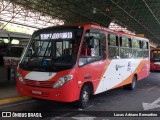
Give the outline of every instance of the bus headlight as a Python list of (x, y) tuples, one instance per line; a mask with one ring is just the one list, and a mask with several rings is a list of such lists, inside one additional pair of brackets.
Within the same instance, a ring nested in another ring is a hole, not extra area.
[(74, 75), (69, 75), (59, 78), (59, 80), (54, 84), (53, 88), (59, 88), (63, 86), (64, 84), (70, 80), (72, 80), (73, 76)]
[(22, 84), (25, 84), (21, 74), (19, 73), (17, 73), (17, 76), (19, 80)]

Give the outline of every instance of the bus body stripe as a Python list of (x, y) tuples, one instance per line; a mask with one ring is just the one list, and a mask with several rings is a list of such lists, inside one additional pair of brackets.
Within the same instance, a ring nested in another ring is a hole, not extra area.
[[(123, 59), (119, 59), (117, 60), (112, 60), (111, 62), (104, 73), (104, 74), (101, 79), (99, 83), (97, 88), (96, 89), (95, 94), (102, 93), (100, 92), (106, 91), (115, 87), (123, 82), (129, 78), (132, 74), (138, 70), (139, 71), (143, 68), (138, 66), (142, 66), (143, 64), (141, 63), (142, 59), (125, 59), (127, 60)], [(130, 81), (126, 81), (128, 82), (130, 82), (132, 81), (129, 79)]]

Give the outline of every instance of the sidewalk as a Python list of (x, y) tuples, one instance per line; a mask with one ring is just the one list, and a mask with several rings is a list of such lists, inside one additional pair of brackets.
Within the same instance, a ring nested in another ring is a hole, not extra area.
[(16, 87), (16, 83), (14, 82), (0, 82), (0, 100), (3, 99), (15, 97), (20, 96), (17, 92)]
[(17, 92), (16, 87), (16, 81), (15, 80), (11, 80), (9, 81), (7, 77), (7, 68), (1, 67), (0, 68), (0, 100), (3, 99), (15, 97), (20, 96)]

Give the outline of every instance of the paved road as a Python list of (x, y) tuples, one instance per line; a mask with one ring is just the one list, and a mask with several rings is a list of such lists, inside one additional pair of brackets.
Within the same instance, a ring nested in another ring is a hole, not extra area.
[[(152, 72), (149, 77), (138, 82), (137, 87), (136, 89), (132, 91), (128, 90), (123, 90), (122, 88), (114, 89), (92, 97), (89, 106), (83, 110), (73, 107), (73, 103), (64, 103), (49, 101), (42, 101), (30, 99), (30, 100), (14, 103), (6, 105), (0, 106), (0, 111), (13, 111), (24, 112), (28, 111), (33, 112), (41, 112), (43, 116), (47, 114), (42, 113), (45, 112), (48, 113), (48, 117), (45, 117), (46, 120), (50, 119), (55, 120), (60, 119), (71, 120), (69, 119), (78, 120), (80, 119), (85, 120), (119, 120), (143, 120), (141, 119), (148, 120), (159, 120), (160, 118), (160, 117), (140, 117), (139, 116), (140, 113), (150, 114), (150, 112), (153, 116), (157, 115), (156, 114), (160, 116), (160, 72)], [(143, 103), (153, 103), (154, 101), (155, 105), (152, 104), (153, 108), (152, 108), (148, 110), (144, 110), (143, 105)], [(127, 113), (132, 113), (132, 115), (136, 116), (138, 113), (138, 117), (110, 117), (114, 115), (124, 115)], [(59, 115), (55, 118), (54, 115)], [(17, 118), (12, 118), (15, 119)]]

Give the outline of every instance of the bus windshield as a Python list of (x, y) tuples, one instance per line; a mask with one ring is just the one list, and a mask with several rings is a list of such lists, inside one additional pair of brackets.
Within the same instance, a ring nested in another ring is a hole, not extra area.
[(160, 61), (160, 50), (155, 50), (151, 51), (151, 60), (154, 61)]
[(56, 72), (59, 71), (72, 68), (75, 64), (80, 43), (80, 38), (81, 40), (83, 30), (82, 27), (59, 27), (57, 28), (51, 28), (35, 32), (33, 35), (31, 40), (23, 56), (19, 66), (20, 67), (27, 70), (42, 71)]

